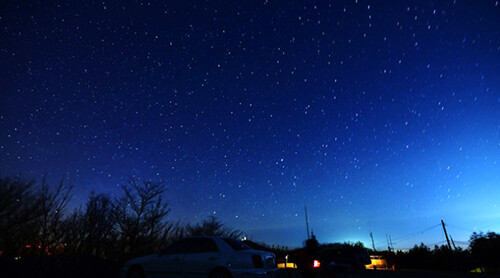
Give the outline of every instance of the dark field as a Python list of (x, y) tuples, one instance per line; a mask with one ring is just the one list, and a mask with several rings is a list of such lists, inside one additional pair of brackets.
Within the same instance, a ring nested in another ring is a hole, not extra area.
[[(336, 274), (333, 278), (442, 278), (495, 278), (500, 277), (500, 274), (491, 274), (469, 273), (456, 272), (442, 271), (427, 271), (411, 270), (389, 271), (383, 271), (381, 270), (377, 271), (368, 270), (364, 271), (360, 271), (353, 273), (344, 273)], [(303, 278), (298, 272), (293, 270), (289, 271), (288, 270), (284, 270), (280, 273), (279, 278)]]
[[(500, 278), (500, 273), (497, 274), (489, 273), (484, 274), (480, 273), (467, 273), (463, 272), (441, 271), (419, 270), (408, 270), (388, 271), (380, 270), (376, 271), (370, 270), (362, 270), (351, 273), (338, 273), (333, 276), (325, 277), (323, 278)], [(45, 275), (41, 275), (32, 269), (31, 271), (25, 269), (20, 271), (8, 271), (1, 273), (0, 271), (0, 277), (16, 277), (20, 278), (29, 277), (50, 277), (54, 278), (65, 277), (94, 277), (119, 278), (118, 269), (106, 269), (106, 271), (101, 272), (85, 271), (77, 273), (65, 272), (68, 274)], [(271, 278), (304, 278), (298, 271), (291, 269), (286, 270), (282, 269)], [(315, 278), (321, 278), (319, 275)]]

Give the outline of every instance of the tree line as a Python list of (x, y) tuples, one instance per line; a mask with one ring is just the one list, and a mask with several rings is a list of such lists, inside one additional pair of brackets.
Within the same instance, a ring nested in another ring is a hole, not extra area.
[[(26, 275), (48, 273), (52, 276), (62, 275), (83, 276), (88, 265), (102, 264), (107, 270), (97, 269), (91, 276), (115, 275), (121, 263), (130, 258), (153, 253), (174, 241), (183, 237), (205, 235), (222, 236), (236, 238), (241, 236), (243, 232), (226, 226), (213, 216), (196, 224), (182, 224), (166, 219), (170, 211), (168, 202), (164, 199), (165, 187), (163, 182), (130, 180), (128, 184), (121, 186), (122, 196), (115, 198), (105, 194), (91, 193), (83, 208), (68, 212), (67, 208), (72, 196), (73, 187), (63, 181), (51, 187), (44, 177), (38, 186), (34, 181), (27, 181), (14, 177), (0, 178), (0, 264), (16, 273), (27, 271)], [(85, 271), (77, 273), (78, 265)], [(64, 270), (70, 264), (72, 269)]]
[(393, 252), (384, 252), (391, 262), (400, 268), (423, 269), (469, 271), (473, 270), (483, 272), (500, 272), (500, 234), (494, 232), (480, 233), (475, 232), (471, 235), (468, 249), (457, 248), (451, 249), (446, 245), (436, 246), (432, 249), (422, 243), (415, 246), (406, 252), (401, 251)]
[[(10, 277), (116, 277), (123, 262), (130, 258), (153, 253), (182, 237), (207, 235), (240, 238), (244, 234), (239, 230), (228, 227), (214, 217), (192, 224), (182, 224), (167, 219), (170, 212), (169, 204), (164, 198), (166, 188), (162, 182), (130, 180), (128, 184), (121, 186), (122, 193), (120, 197), (113, 198), (105, 194), (91, 193), (83, 207), (69, 212), (67, 208), (72, 196), (73, 187), (62, 181), (52, 186), (43, 178), (40, 184), (14, 177), (0, 178), (0, 269)], [(445, 246), (435, 246), (434, 250), (422, 244), (415, 246), (407, 252), (382, 252), (390, 265), (394, 265), (398, 268), (453, 270), (467, 271), (479, 267), (483, 271), (500, 271), (500, 233), (472, 233), (469, 248), (452, 250)], [(321, 244), (318, 249), (321, 259), (352, 265), (361, 266), (366, 263), (368, 250), (361, 243), (351, 244), (337, 244)], [(275, 252), (280, 260), (294, 250), (291, 250), (247, 242), (256, 248), (269, 250)]]

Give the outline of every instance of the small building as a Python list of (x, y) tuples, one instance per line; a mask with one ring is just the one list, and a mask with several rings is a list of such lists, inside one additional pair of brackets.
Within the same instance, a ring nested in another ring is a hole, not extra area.
[(388, 267), (387, 260), (381, 255), (370, 255), (370, 257), (371, 263), (366, 265), (365, 266), (366, 269), (388, 269)]

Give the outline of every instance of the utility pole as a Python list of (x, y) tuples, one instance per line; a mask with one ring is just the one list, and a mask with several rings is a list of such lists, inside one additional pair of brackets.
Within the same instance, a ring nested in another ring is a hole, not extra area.
[(389, 235), (390, 244), (393, 251), (394, 251), (394, 249), (391, 236)]
[(457, 248), (451, 234), (450, 233), (450, 238), (453, 246), (456, 252)]
[(370, 235), (372, 242), (373, 249), (376, 253), (375, 242), (374, 244), (373, 234), (374, 233), (370, 232)]
[(447, 242), (449, 249), (452, 250), (449, 238), (448, 237), (447, 231), (446, 230), (445, 225), (443, 220), (441, 220), (441, 222), (443, 229)]
[(388, 235), (386, 233), (386, 238), (388, 247), (388, 251), (391, 252), (391, 245), (390, 244)]
[(307, 211), (306, 205), (304, 205), (305, 213), (306, 228), (307, 230), (307, 239), (310, 239), (309, 226), (308, 216)]

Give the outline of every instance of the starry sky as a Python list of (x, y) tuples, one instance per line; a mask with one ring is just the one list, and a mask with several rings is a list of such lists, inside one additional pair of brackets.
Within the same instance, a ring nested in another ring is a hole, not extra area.
[(169, 220), (193, 223), (214, 215), (228, 225), (245, 231), (249, 239), (293, 247), (300, 246), (305, 238), (304, 204), (308, 209), (310, 225), (320, 242), (361, 241), (371, 247), (370, 231), (379, 250), (387, 248), (386, 235), (391, 236), (395, 248), (407, 248), (421, 242), (431, 245), (445, 240), (439, 221), (444, 219), (453, 238), (463, 246), (473, 231), (500, 231), (500, 1), (151, 1), (1, 1), (0, 5), (0, 176), (18, 176), (39, 181), (44, 173), (52, 183), (63, 178), (75, 186), (71, 207), (83, 206), (90, 191), (120, 196), (120, 187), (131, 178), (166, 181), (166, 196), (172, 209)]

